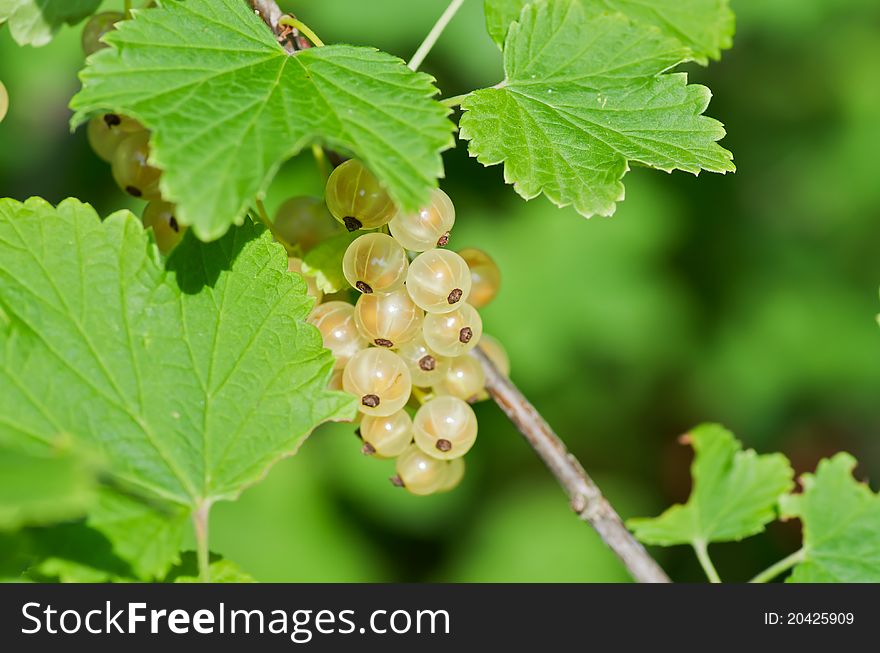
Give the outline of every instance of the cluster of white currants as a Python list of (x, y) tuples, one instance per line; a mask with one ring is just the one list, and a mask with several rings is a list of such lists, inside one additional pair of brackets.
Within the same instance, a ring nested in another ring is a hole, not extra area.
[[(477, 434), (477, 419), (469, 403), (486, 398), (483, 366), (470, 353), (479, 342), (504, 373), (510, 371), (506, 353), (494, 339), (485, 335), (478, 309), (493, 299), (501, 282), (498, 268), (487, 254), (473, 248), (456, 253), (444, 249), (456, 218), (452, 202), (442, 190), (433, 191), (430, 204), (415, 212), (399, 211), (374, 176), (357, 160), (348, 160), (333, 171), (327, 183), (325, 203), (333, 217), (350, 231), (377, 229), (353, 239), (344, 255), (342, 269), (345, 278), (358, 295), (354, 306), (343, 297), (321, 303), (321, 293), (312, 285), (308, 290), (319, 302), (308, 317), (336, 358), (332, 385), (357, 396), (363, 453), (381, 458), (396, 458), (396, 475), (391, 481), (420, 496), (453, 489), (465, 473), (463, 457), (474, 444)], [(327, 228), (318, 215), (323, 208), (298, 197), (282, 207), (274, 224), (285, 240)], [(301, 260), (291, 257), (289, 269), (300, 272)]]
[[(112, 175), (118, 186), (131, 196), (147, 200), (142, 216), (144, 227), (152, 229), (158, 249), (166, 256), (182, 239), (185, 227), (179, 224), (175, 217), (175, 206), (162, 200), (159, 188), (160, 170), (148, 164), (150, 152), (150, 132), (134, 119), (114, 113), (104, 113), (91, 118), (87, 128), (88, 142), (96, 154), (111, 165)], [(99, 39), (114, 28), (117, 23), (124, 19), (124, 14), (117, 12), (103, 12), (94, 15), (85, 25), (82, 36), (82, 46), (86, 56), (107, 46)]]

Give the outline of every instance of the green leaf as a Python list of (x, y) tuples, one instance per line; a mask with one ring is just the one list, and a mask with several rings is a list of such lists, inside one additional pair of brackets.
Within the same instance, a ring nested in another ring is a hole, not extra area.
[(303, 322), (313, 303), (300, 276), (288, 273), (286, 251), (252, 222), (235, 229), (215, 243), (205, 244), (188, 235), (169, 258), (167, 273), (139, 221), (127, 211), (113, 214), (102, 223), (92, 208), (75, 200), (64, 200), (56, 209), (37, 197), (24, 203), (0, 199), (0, 306), (8, 321), (0, 326), (0, 438), (39, 451), (64, 433), (101, 454), (110, 473), (139, 494), (190, 509), (237, 496), (244, 487), (259, 480), (279, 457), (293, 454), (314, 427), (325, 420), (350, 418), (354, 410), (351, 397), (325, 389), (333, 363), (316, 329)]
[[(668, 37), (677, 39), (681, 44), (689, 49), (691, 57), (705, 65), (709, 58), (720, 59), (722, 49), (731, 48), (735, 26), (735, 18), (729, 6), (729, 0), (580, 0), (586, 11), (592, 14), (604, 12), (619, 12), (631, 19), (655, 27)], [(484, 0), (488, 32), (495, 42), (502, 48), (510, 25), (518, 19), (523, 8), (530, 0)]]
[(127, 564), (113, 553), (110, 542), (102, 534), (80, 522), (71, 524), (61, 524), (50, 527), (24, 531), (25, 539), (24, 548), (31, 560), (26, 573), (30, 579), (40, 581), (53, 580), (66, 583), (94, 583), (135, 580)]
[(865, 484), (857, 482), (851, 474), (857, 462), (849, 454), (841, 453), (819, 463), (815, 474), (804, 474), (801, 478), (804, 493), (784, 496), (781, 502), (782, 514), (787, 517), (799, 517), (803, 523), (804, 542), (803, 546), (804, 560), (795, 567), (787, 582), (880, 582), (880, 497)]
[[(214, 553), (210, 553), (209, 571), (210, 581), (216, 583), (253, 583), (258, 582), (250, 575), (243, 571), (234, 563)], [(200, 583), (197, 555), (194, 551), (186, 551), (181, 556), (180, 562), (167, 575), (163, 582), (184, 583)]]
[(664, 36), (655, 29), (635, 24), (620, 14), (588, 16), (577, 0), (529, 4), (508, 33), (504, 54), (506, 79), (500, 87), (476, 91), (462, 101), (461, 137), (469, 142), (470, 153), (486, 166), (504, 163), (504, 177), (524, 199), (531, 199), (543, 192), (557, 206), (573, 205), (582, 215), (611, 215), (624, 195), (622, 180), (631, 162), (667, 171), (678, 169), (696, 174), (701, 170), (724, 172), (734, 170), (731, 154), (716, 143), (725, 133), (721, 123), (701, 115), (708, 105), (711, 92), (701, 85), (688, 85), (686, 75), (664, 72), (687, 58), (688, 52), (675, 40)]
[(364, 233), (362, 230), (350, 233), (344, 232), (323, 241), (305, 254), (303, 258), (302, 273), (314, 277), (319, 288), (323, 292), (329, 294), (337, 292), (350, 286), (342, 273), (342, 263), (345, 252), (353, 240)]
[(81, 517), (92, 503), (95, 497), (94, 487), (95, 479), (90, 469), (80, 460), (68, 452), (49, 451), (42, 455), (37, 455), (0, 448), (0, 530), (13, 530), (26, 525), (42, 525)]
[(248, 206), (264, 192), (281, 163), (314, 142), (355, 154), (382, 180), (395, 202), (412, 210), (423, 202), (443, 171), (440, 152), (452, 145), (452, 124), (447, 118), (448, 110), (431, 98), (436, 92), (431, 76), (410, 71), (401, 60), (370, 48), (336, 45), (309, 49), (290, 56), (275, 40), (270, 30), (242, 0), (167, 0), (161, 8), (138, 12), (105, 38), (110, 47), (91, 57), (81, 76), (84, 89), (71, 101), (76, 126), (97, 110), (111, 110), (133, 116), (153, 131), (151, 161), (164, 171), (161, 186), (163, 196), (178, 204), (177, 218), (206, 240), (220, 237), (232, 223), (240, 223)]
[(693, 489), (687, 504), (673, 506), (658, 517), (630, 519), (627, 524), (634, 532), (637, 538), (646, 543), (666, 546), (678, 544), (705, 544), (711, 542), (739, 540), (761, 532), (766, 524), (774, 520), (779, 497), (792, 489), (793, 472), (786, 457), (779, 453), (759, 455), (753, 450), (742, 450), (741, 445), (730, 432), (718, 425), (706, 424), (696, 428), (686, 437), (695, 450), (695, 459), (691, 469), (693, 480)]
[(145, 581), (165, 577), (172, 565), (179, 563), (181, 543), (188, 523), (188, 514), (186, 509), (173, 504), (154, 501), (148, 502), (115, 490), (105, 489), (99, 495), (99, 501), (89, 514), (88, 525), (100, 532), (110, 540), (114, 553), (129, 564), (137, 577)]
[(50, 42), (55, 33), (65, 24), (74, 25), (96, 11), (102, 0), (0, 0), (0, 26), (8, 21), (11, 36), (20, 45), (43, 46)]

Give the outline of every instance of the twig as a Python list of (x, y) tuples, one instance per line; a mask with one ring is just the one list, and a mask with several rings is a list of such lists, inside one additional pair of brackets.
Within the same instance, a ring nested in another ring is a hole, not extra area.
[(281, 19), (286, 15), (274, 0), (251, 0), (251, 5), (255, 11), (271, 29), (279, 42), (290, 55), (296, 51), (309, 48), (310, 44), (295, 27), (289, 27), (282, 24)]
[[(625, 527), (621, 519), (575, 457), (569, 453), (564, 444), (532, 405), (510, 380), (503, 376), (478, 346), (474, 351), (485, 370), (487, 391), (515, 425), (558, 480), (569, 496), (572, 508), (581, 519), (592, 525), (602, 539), (622, 561), (633, 578), (639, 582), (663, 583), (670, 582), (664, 571)], [(464, 0), (453, 0), (409, 64), (413, 70), (417, 67)], [(255, 9), (278, 37), (285, 26), (278, 24), (283, 14), (273, 0), (251, 0)], [(327, 151), (328, 158), (335, 167), (338, 163), (335, 153)]]
[(499, 372), (479, 346), (473, 352), (482, 363), (486, 376), (486, 388), (494, 400), (519, 430), (559, 482), (570, 498), (572, 508), (581, 519), (589, 523), (597, 532), (602, 539), (622, 561), (633, 578), (638, 582), (657, 583), (670, 582), (668, 576), (627, 529), (618, 515), (576, 458), (570, 454), (564, 444), (534, 407), (511, 381)]
[(800, 549), (783, 559), (772, 565), (757, 575), (748, 582), (752, 583), (766, 583), (797, 564), (803, 561), (805, 557), (804, 549)]
[(465, 0), (452, 0), (419, 47), (409, 62), (408, 66), (411, 70), (416, 71), (437, 41), (444, 30), (462, 5)]

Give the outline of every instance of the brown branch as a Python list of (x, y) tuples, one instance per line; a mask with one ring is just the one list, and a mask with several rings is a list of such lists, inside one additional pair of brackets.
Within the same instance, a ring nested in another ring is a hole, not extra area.
[[(534, 407), (508, 378), (503, 377), (478, 346), (475, 351), (486, 372), (486, 387), (491, 396), (523, 435), (568, 494), (573, 509), (580, 518), (592, 525), (602, 539), (622, 561), (634, 579), (639, 582), (663, 583), (671, 582), (663, 570), (626, 528), (619, 516), (581, 465)], [(284, 14), (274, 0), (250, 0), (254, 9), (273, 31), (281, 44), (291, 53), (298, 49), (304, 49), (310, 45), (297, 30), (278, 24)], [(345, 159), (329, 151), (328, 156), (335, 167)]]
[(486, 388), (493, 399), (518, 429), (557, 479), (568, 495), (573, 509), (580, 518), (591, 525), (610, 549), (620, 558), (633, 578), (638, 582), (657, 583), (671, 582), (664, 571), (627, 529), (619, 516), (577, 459), (567, 449), (565, 445), (535, 408), (509, 379), (500, 373), (481, 348), (477, 347), (473, 352), (482, 363), (486, 376)]

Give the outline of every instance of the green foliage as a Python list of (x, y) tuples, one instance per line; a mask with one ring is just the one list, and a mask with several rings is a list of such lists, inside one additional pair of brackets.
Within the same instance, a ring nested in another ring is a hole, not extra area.
[(38, 456), (0, 447), (0, 531), (9, 531), (25, 526), (48, 524), (82, 516), (91, 505), (95, 497), (94, 487), (95, 479), (90, 468), (68, 451), (50, 451)]
[[(212, 554), (209, 566), (209, 576), (212, 583), (252, 583), (256, 582), (250, 575), (242, 571), (237, 565), (217, 555)], [(199, 582), (197, 559), (195, 552), (189, 551), (182, 554), (180, 564), (170, 572), (164, 582), (183, 583), (195, 583)]]
[(695, 459), (692, 467), (693, 489), (687, 504), (673, 506), (658, 517), (632, 519), (627, 523), (640, 540), (646, 543), (662, 545), (687, 544), (702, 546), (710, 542), (738, 540), (763, 531), (765, 525), (775, 519), (778, 499), (792, 487), (793, 472), (787, 459), (781, 454), (758, 455), (752, 450), (743, 451), (741, 445), (730, 432), (717, 425), (706, 424), (696, 428), (686, 437), (695, 450)]
[(504, 51), (506, 79), (498, 88), (477, 91), (462, 100), (461, 137), (469, 142), (470, 153), (486, 166), (504, 163), (504, 177), (524, 199), (530, 199), (542, 193), (559, 206), (573, 205), (582, 215), (611, 215), (625, 194), (621, 180), (632, 162), (667, 171), (678, 169), (696, 174), (701, 170), (724, 172), (733, 170), (732, 155), (716, 143), (725, 133), (719, 122), (701, 115), (710, 99), (708, 88), (687, 84), (686, 75), (664, 73), (689, 55), (679, 42), (617, 14), (588, 15), (577, 0), (529, 4), (509, 31)]
[(851, 474), (857, 462), (849, 454), (841, 453), (819, 463), (816, 473), (802, 475), (803, 494), (783, 496), (781, 506), (784, 516), (800, 518), (803, 523), (804, 542), (803, 559), (794, 569), (788, 582), (880, 582), (880, 497), (865, 484), (857, 482)]
[[(722, 49), (731, 48), (735, 22), (728, 0), (579, 0), (586, 11), (592, 14), (607, 12), (619, 12), (634, 20), (659, 29), (664, 35), (676, 39), (689, 49), (691, 57), (704, 65), (709, 58), (720, 59)], [(530, 0), (484, 0), (488, 32), (495, 42), (502, 48), (510, 25), (518, 19), (523, 8)]]
[(254, 197), (262, 195), (281, 163), (311, 143), (319, 142), (357, 155), (383, 181), (396, 203), (414, 209), (424, 200), (443, 170), (439, 153), (451, 145), (452, 124), (446, 117), (449, 111), (430, 98), (437, 92), (429, 75), (413, 73), (399, 59), (369, 48), (338, 46), (312, 48), (289, 57), (266, 26), (241, 0), (166, 1), (164, 7), (139, 12), (105, 39), (112, 46), (91, 58), (82, 74), (83, 89), (72, 101), (75, 126), (98, 110), (111, 110), (135, 117), (152, 130), (152, 160), (164, 173), (161, 184), (163, 196), (177, 204), (180, 223), (191, 225), (202, 240), (220, 237), (234, 223), (240, 223)]
[(12, 36), (19, 45), (43, 46), (50, 42), (55, 33), (64, 24), (74, 25), (96, 11), (102, 0), (0, 0), (0, 27), (7, 22)]
[[(175, 525), (193, 507), (236, 496), (244, 486), (259, 479), (276, 459), (293, 452), (319, 422), (349, 416), (352, 402), (349, 396), (324, 390), (333, 363), (316, 330), (302, 323), (312, 304), (301, 278), (287, 273), (284, 249), (252, 223), (236, 229), (216, 243), (203, 244), (190, 237), (178, 247), (164, 271), (140, 224), (129, 213), (117, 213), (102, 223), (90, 207), (69, 199), (55, 209), (39, 198), (24, 203), (0, 201), (0, 304), (9, 321), (0, 334), (0, 411), (7, 417), (0, 429), (0, 439), (38, 450), (65, 433), (99, 451), (110, 471), (141, 494), (178, 506), (169, 512)], [(115, 538), (120, 552), (131, 552), (135, 532), (157, 528), (154, 516), (131, 514), (131, 506), (105, 506), (96, 523), (128, 539)], [(170, 523), (139, 571), (155, 574), (174, 557), (180, 529)], [(130, 520), (131, 532), (113, 522)]]

